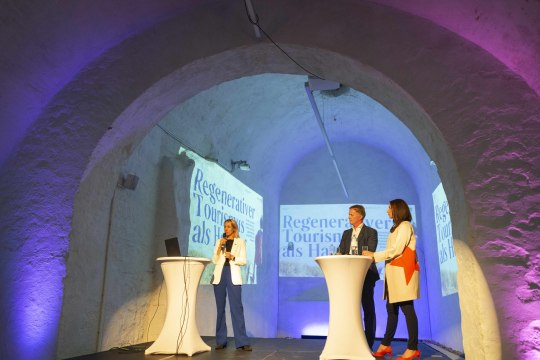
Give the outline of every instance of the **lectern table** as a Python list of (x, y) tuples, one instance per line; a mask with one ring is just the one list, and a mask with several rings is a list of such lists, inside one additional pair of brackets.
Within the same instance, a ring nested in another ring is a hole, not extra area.
[(324, 349), (320, 356), (319, 360), (336, 359), (353, 359), (357, 360), (374, 359), (367, 342), (363, 328), (360, 310), (363, 284), (367, 272), (372, 262), (372, 258), (366, 256), (350, 255), (337, 255), (333, 256), (323, 256), (315, 258), (323, 273), (327, 284), (329, 296), (329, 320), (328, 333)]
[(205, 258), (183, 257), (162, 257), (157, 259), (161, 266), (167, 290), (167, 309), (163, 327), (155, 342), (146, 350), (144, 354), (186, 354), (190, 356), (199, 352), (211, 351), (211, 348), (201, 339), (196, 322), (196, 299), (199, 282), (205, 267), (211, 260)]

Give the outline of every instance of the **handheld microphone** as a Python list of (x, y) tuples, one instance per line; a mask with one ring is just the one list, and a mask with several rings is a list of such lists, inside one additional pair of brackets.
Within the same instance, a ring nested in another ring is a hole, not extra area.
[[(226, 249), (226, 243), (222, 243), (221, 247), (221, 251), (223, 255), (224, 254)], [(223, 233), (222, 237), (224, 238), (222, 239), (226, 239), (226, 233)]]

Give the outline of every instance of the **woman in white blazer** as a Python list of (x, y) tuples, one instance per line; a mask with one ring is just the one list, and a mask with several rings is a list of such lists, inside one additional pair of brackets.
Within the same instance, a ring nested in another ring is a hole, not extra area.
[(385, 334), (380, 346), (373, 355), (379, 357), (389, 354), (392, 356), (391, 342), (395, 334), (398, 321), (398, 311), (400, 307), (405, 316), (409, 339), (406, 351), (396, 360), (402, 360), (418, 358), (420, 360), (420, 352), (418, 348), (418, 321), (412, 300), (419, 299), (419, 268), (416, 256), (416, 237), (411, 223), (412, 217), (407, 203), (400, 198), (390, 201), (387, 213), (394, 223), (388, 237), (385, 250), (375, 253), (366, 251), (361, 254), (374, 257), (374, 262), (385, 261), (385, 287), (383, 299), (387, 300), (387, 310), (388, 316)]
[(246, 265), (246, 244), (244, 240), (239, 237), (238, 226), (234, 219), (229, 219), (224, 222), (224, 234), (223, 238), (217, 240), (214, 249), (212, 260), (215, 265), (212, 281), (215, 297), (217, 310), (216, 333), (216, 350), (221, 350), (227, 347), (227, 330), (225, 313), (226, 299), (228, 295), (236, 348), (246, 351), (252, 351), (249, 338), (247, 337), (241, 295), (242, 285), (241, 266)]

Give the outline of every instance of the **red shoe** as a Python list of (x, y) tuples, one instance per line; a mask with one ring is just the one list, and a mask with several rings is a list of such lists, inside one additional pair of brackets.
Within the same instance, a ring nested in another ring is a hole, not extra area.
[(389, 346), (384, 349), (380, 351), (373, 352), (372, 355), (376, 357), (383, 357), (387, 354), (389, 354), (391, 358), (392, 354), (392, 350), (391, 346)]
[(419, 350), (415, 350), (411, 357), (406, 357), (402, 356), (397, 358), (396, 360), (410, 360), (416, 358), (419, 360), (420, 360), (420, 352)]

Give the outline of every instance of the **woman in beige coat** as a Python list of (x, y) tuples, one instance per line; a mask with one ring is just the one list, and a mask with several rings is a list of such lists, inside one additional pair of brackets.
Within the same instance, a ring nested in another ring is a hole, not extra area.
[(400, 198), (390, 201), (387, 213), (394, 223), (390, 231), (385, 251), (375, 252), (364, 251), (362, 255), (372, 256), (375, 262), (385, 261), (385, 289), (383, 298), (387, 300), (387, 308), (388, 318), (384, 337), (377, 351), (372, 354), (376, 356), (384, 356), (389, 353), (392, 357), (391, 343), (396, 331), (398, 320), (398, 310), (401, 309), (405, 315), (409, 339), (406, 351), (397, 360), (420, 358), (420, 352), (418, 348), (418, 321), (412, 300), (419, 299), (419, 268), (416, 256), (416, 239), (411, 221), (412, 217), (407, 203)]

